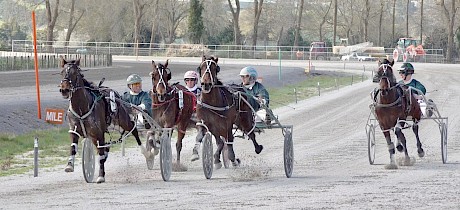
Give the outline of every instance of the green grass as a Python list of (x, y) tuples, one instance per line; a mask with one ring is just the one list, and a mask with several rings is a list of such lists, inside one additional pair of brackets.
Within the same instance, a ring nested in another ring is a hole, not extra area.
[[(70, 154), (69, 149), (71, 144), (68, 129), (57, 129), (41, 130), (21, 135), (0, 134), (0, 176), (5, 176), (13, 174), (22, 174), (33, 170), (33, 160), (34, 138), (37, 137), (39, 141), (39, 164), (41, 169), (46, 168), (50, 168), (59, 165), (65, 165)], [(335, 74), (333, 75), (309, 75), (306, 80), (280, 88), (274, 88), (268, 89), (270, 96), (270, 106), (272, 109), (286, 105), (295, 101), (297, 96), (298, 101), (306, 99), (310, 97), (318, 95), (318, 82), (321, 93), (353, 84), (361, 81), (361, 75), (343, 74)], [(117, 130), (110, 135), (106, 134), (106, 141), (111, 140), (117, 140), (120, 136)], [(137, 145), (134, 138), (131, 136), (126, 139), (127, 147)], [(116, 145), (111, 148), (111, 152), (121, 150), (121, 145)], [(172, 138), (177, 138), (177, 132), (174, 132)], [(293, 92), (296, 88), (296, 94)], [(140, 139), (144, 142), (146, 140)]]
[[(274, 109), (275, 108), (279, 107), (295, 102), (297, 97), (297, 101), (303, 100), (323, 93), (329, 91), (339, 89), (345, 86), (351, 85), (352, 83), (356, 83), (361, 81), (361, 75), (343, 74), (339, 75), (311, 75), (305, 80), (301, 82), (295, 84), (291, 84), (286, 86), (282, 88), (269, 88), (268, 91), (270, 94), (270, 108)], [(365, 80), (368, 78), (362, 78)]]

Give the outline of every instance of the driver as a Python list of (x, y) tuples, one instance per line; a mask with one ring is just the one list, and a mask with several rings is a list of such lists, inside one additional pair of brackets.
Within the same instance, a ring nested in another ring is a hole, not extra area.
[[(399, 81), (399, 84), (418, 90), (419, 91), (413, 91), (405, 90), (406, 94), (405, 94), (407, 97), (410, 91), (416, 100), (417, 98), (417, 100), (420, 105), (421, 110), (424, 115), (426, 115), (425, 110), (426, 112), (426, 103), (421, 95), (418, 94), (422, 93), (424, 96), (426, 93), (426, 89), (424, 85), (420, 82), (418, 80), (411, 78), (414, 73), (414, 68), (412, 64), (407, 62), (402, 64), (402, 65), (398, 70), (402, 80)], [(409, 106), (410, 100), (407, 100), (409, 102), (407, 103)]]
[[(142, 81), (141, 77), (137, 74), (130, 74), (127, 79), (127, 85), (130, 90), (122, 95), (122, 100), (123, 100), (136, 106), (141, 109), (145, 112), (150, 116), (152, 116), (152, 101), (148, 93), (142, 90)], [(154, 141), (154, 137), (152, 131), (147, 131), (147, 139), (152, 145), (154, 149), (154, 155), (157, 155), (159, 151), (159, 143)], [(133, 109), (135, 114), (137, 114), (137, 120), (143, 123), (146, 129), (150, 129), (151, 125), (145, 121), (142, 115)]]
[(263, 116), (265, 115), (265, 120), (267, 124), (270, 124), (271, 120), (269, 115), (262, 113), (266, 110), (260, 110), (260, 104), (265, 104), (268, 108), (269, 104), (269, 93), (262, 84), (257, 81), (258, 74), (254, 67), (249, 66), (242, 68), (239, 75), (240, 75), (242, 81), (241, 85), (243, 86), (246, 93), (257, 98), (258, 100), (258, 104), (254, 99), (250, 97), (248, 101), (253, 108), (256, 112), (256, 116), (260, 118), (257, 120), (263, 120)]
[(184, 81), (186, 85), (187, 90), (194, 93), (197, 97), (200, 95), (202, 90), (201, 87), (199, 87), (197, 82), (199, 77), (197, 72), (195, 71), (187, 71), (184, 75)]

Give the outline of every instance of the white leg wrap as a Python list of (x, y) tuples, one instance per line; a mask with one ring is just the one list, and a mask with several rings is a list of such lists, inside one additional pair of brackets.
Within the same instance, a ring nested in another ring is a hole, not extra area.
[(73, 143), (72, 142), (71, 147), (74, 146), (76, 154), (77, 152), (78, 154), (78, 144), (77, 143)]
[(72, 163), (73, 164), (74, 164), (75, 156), (76, 155), (71, 155), (68, 160), (68, 162)]

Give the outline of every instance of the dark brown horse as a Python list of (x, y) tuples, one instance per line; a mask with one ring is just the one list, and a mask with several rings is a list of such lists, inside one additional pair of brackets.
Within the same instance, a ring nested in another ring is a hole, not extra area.
[(391, 62), (384, 58), (383, 62), (379, 62), (379, 67), (373, 81), (379, 83), (379, 87), (374, 94), (374, 101), (375, 115), (382, 131), (386, 139), (388, 148), (390, 155), (390, 165), (386, 166), (387, 168), (392, 169), (397, 168), (394, 157), (395, 151), (395, 147), (390, 135), (390, 131), (394, 130), (398, 140), (397, 147), (398, 151), (405, 153), (404, 165), (408, 165), (412, 164), (407, 151), (406, 143), (406, 139), (401, 129), (407, 128), (411, 126), (417, 140), (418, 154), (422, 158), (424, 154), (418, 133), (418, 123), (421, 118), (421, 112), (420, 107), (415, 98), (412, 94), (406, 94), (403, 85), (398, 84), (393, 73), (393, 67), (394, 61)]
[[(164, 64), (152, 62), (152, 72), (150, 73), (153, 87), (151, 92), (152, 104), (152, 116), (155, 121), (158, 122), (161, 127), (166, 128), (172, 128), (177, 126), (178, 134), (176, 145), (177, 156), (176, 163), (178, 167), (173, 167), (177, 170), (187, 170), (185, 169), (181, 169), (180, 158), (180, 154), (183, 146), (182, 141), (189, 126), (194, 126), (195, 122), (191, 120), (196, 104), (197, 99), (193, 93), (188, 91), (184, 86), (177, 84), (170, 85), (169, 81), (171, 78), (171, 73), (168, 67), (169, 61), (168, 59)], [(157, 133), (156, 137), (162, 135)], [(201, 140), (202, 137), (196, 137)]]
[[(235, 154), (233, 148), (234, 137), (232, 131), (233, 125), (235, 125), (242, 131), (246, 133), (253, 142), (257, 155), (261, 152), (264, 147), (256, 142), (254, 131), (254, 116), (251, 107), (241, 99), (246, 97), (238, 91), (234, 92), (230, 90), (228, 86), (224, 86), (217, 76), (220, 69), (217, 63), (219, 58), (211, 56), (203, 56), (202, 61), (198, 68), (200, 74), (201, 82), (203, 90), (197, 108), (197, 117), (201, 120), (216, 139), (217, 149), (214, 155), (214, 163), (218, 169), (221, 167), (220, 155), (222, 151), (224, 144), (227, 144), (228, 152), (228, 157), (234, 167), (239, 165), (240, 160), (235, 158)], [(225, 138), (222, 141), (220, 137)]]
[(104, 138), (104, 134), (111, 123), (118, 125), (123, 129), (127, 131), (131, 131), (142, 151), (146, 151), (139, 138), (138, 132), (130, 118), (128, 110), (124, 105), (117, 101), (117, 108), (115, 112), (111, 111), (108, 105), (109, 103), (106, 98), (112, 90), (108, 89), (101, 89), (85, 79), (79, 66), (80, 60), (67, 61), (61, 57), (61, 67), (63, 68), (61, 72), (62, 79), (59, 87), (63, 98), (70, 100), (68, 112), (69, 132), (71, 140), (70, 157), (65, 172), (74, 172), (74, 161), (78, 146), (79, 137), (91, 139), (94, 145), (98, 147), (99, 161), (99, 175), (96, 182), (98, 183), (105, 182), (105, 171), (104, 164), (108, 158), (109, 149)]

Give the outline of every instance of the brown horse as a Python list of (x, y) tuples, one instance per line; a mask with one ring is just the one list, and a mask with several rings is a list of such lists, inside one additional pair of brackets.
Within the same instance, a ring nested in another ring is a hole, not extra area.
[[(80, 60), (67, 61), (61, 57), (61, 67), (63, 68), (61, 72), (62, 79), (59, 87), (63, 98), (70, 100), (68, 112), (69, 132), (71, 141), (70, 156), (68, 163), (65, 169), (66, 172), (74, 172), (74, 161), (78, 146), (78, 141), (80, 137), (91, 139), (94, 145), (98, 147), (99, 161), (99, 175), (96, 182), (99, 183), (105, 182), (105, 169), (104, 164), (108, 158), (109, 148), (106, 144), (104, 134), (111, 123), (118, 125), (123, 129), (127, 131), (131, 131), (142, 151), (146, 151), (139, 138), (138, 132), (130, 118), (128, 110), (124, 105), (117, 101), (117, 108), (115, 112), (111, 111), (108, 105), (109, 103), (106, 98), (112, 90), (108, 89), (103, 90), (85, 79), (79, 66)], [(86, 180), (90, 182), (93, 180)]]
[[(246, 99), (245, 95), (238, 91), (234, 92), (227, 86), (224, 86), (217, 76), (220, 69), (217, 63), (219, 58), (211, 56), (203, 56), (202, 61), (198, 68), (200, 75), (203, 90), (197, 108), (197, 116), (208, 129), (216, 139), (216, 143), (218, 147), (214, 157), (214, 163), (218, 169), (221, 167), (220, 155), (224, 146), (224, 140), (227, 145), (228, 157), (233, 166), (238, 166), (240, 162), (235, 156), (233, 148), (233, 142), (234, 138), (232, 130), (234, 124), (242, 131), (246, 133), (253, 142), (257, 155), (261, 152), (264, 147), (256, 142), (254, 130), (255, 125), (254, 120), (254, 116), (250, 106), (241, 99)], [(225, 138), (222, 141), (220, 137)]]
[[(411, 163), (407, 150), (406, 143), (406, 139), (401, 129), (407, 128), (411, 126), (416, 137), (419, 157), (424, 157), (424, 152), (418, 134), (418, 122), (420, 121), (422, 113), (421, 112), (420, 107), (413, 95), (405, 93), (405, 87), (397, 83), (393, 71), (393, 67), (394, 61), (391, 62), (384, 58), (383, 62), (379, 62), (379, 67), (376, 75), (374, 78), (374, 82), (378, 82), (379, 86), (374, 93), (374, 101), (375, 115), (382, 131), (386, 139), (388, 148), (390, 155), (390, 165), (385, 166), (390, 169), (396, 169), (397, 167), (394, 157), (395, 151), (395, 147), (391, 139), (390, 132), (393, 129), (398, 139), (397, 148), (399, 152), (404, 151), (405, 157), (403, 165), (410, 165)], [(410, 125), (410, 121), (412, 121), (412, 125)]]
[[(178, 134), (176, 145), (177, 157), (176, 162), (178, 167), (174, 168), (178, 170), (187, 170), (185, 169), (179, 169), (180, 165), (180, 154), (183, 146), (182, 141), (189, 126), (194, 126), (196, 122), (192, 121), (192, 115), (196, 106), (196, 97), (193, 93), (188, 91), (184, 86), (177, 84), (170, 85), (169, 81), (171, 78), (171, 73), (168, 67), (169, 61), (168, 59), (164, 64), (152, 62), (152, 72), (150, 73), (153, 87), (151, 92), (152, 104), (152, 116), (155, 121), (158, 122), (161, 127), (166, 128), (172, 128), (177, 126)], [(197, 136), (197, 142), (201, 140), (202, 137)], [(157, 133), (156, 137), (162, 135)]]

